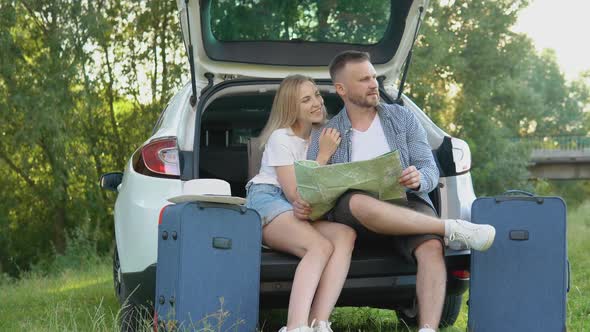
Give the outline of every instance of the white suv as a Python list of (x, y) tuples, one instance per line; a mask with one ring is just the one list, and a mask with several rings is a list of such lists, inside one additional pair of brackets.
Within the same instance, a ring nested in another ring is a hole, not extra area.
[[(343, 106), (329, 79), (328, 64), (337, 53), (350, 49), (369, 52), (376, 70), (384, 103), (402, 103), (415, 114), (425, 129), (441, 174), (439, 187), (430, 195), (441, 218), (470, 219), (471, 204), (475, 198), (470, 173), (470, 150), (464, 141), (451, 137), (438, 127), (409, 99), (397, 92), (404, 88), (396, 85), (413, 43), (428, 0), (396, 0), (375, 2), (370, 9), (358, 10), (360, 1), (291, 1), (257, 0), (241, 1), (239, 6), (228, 0), (177, 0), (185, 44), (191, 67), (192, 80), (172, 98), (156, 123), (152, 134), (131, 156), (123, 173), (108, 173), (101, 178), (102, 188), (118, 191), (114, 212), (116, 247), (113, 264), (115, 289), (120, 301), (128, 299), (132, 306), (148, 304), (154, 300), (158, 224), (160, 212), (170, 197), (181, 195), (185, 181), (198, 178), (218, 178), (230, 183), (233, 195), (244, 196), (249, 173), (247, 145), (249, 139), (259, 134), (269, 115), (274, 94), (282, 78), (297, 73), (313, 77), (317, 82), (330, 115), (336, 114)], [(369, 243), (358, 243), (340, 301), (340, 305), (371, 306), (397, 309), (399, 315), (411, 325), (415, 320), (415, 267), (386, 250), (386, 237)], [(261, 307), (287, 307), (291, 279), (298, 261), (294, 257), (263, 249), (261, 273)], [(456, 318), (461, 302), (461, 295), (468, 287), (469, 251), (446, 250), (446, 260), (449, 273), (446, 304), (443, 320), (451, 325)], [(256, 17), (248, 28), (232, 29), (232, 22), (244, 21), (244, 17)], [(293, 18), (293, 10), (301, 20), (290, 22), (286, 14)]]

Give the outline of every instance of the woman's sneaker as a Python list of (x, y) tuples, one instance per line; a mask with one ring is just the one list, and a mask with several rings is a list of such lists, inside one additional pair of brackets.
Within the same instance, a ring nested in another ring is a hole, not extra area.
[(294, 329), (288, 330), (287, 329), (286, 325), (285, 327), (283, 327), (277, 332), (314, 332), (316, 331), (312, 328), (307, 326), (302, 326)]
[(334, 332), (331, 328), (331, 322), (325, 321), (318, 321), (318, 325), (314, 327), (313, 324), (314, 326), (315, 319), (314, 322), (312, 322), (313, 331), (316, 332)]
[(463, 243), (465, 247), (479, 251), (484, 251), (490, 248), (495, 238), (495, 228), (490, 225), (486, 225), (474, 224), (464, 220), (458, 219), (447, 219), (445, 222), (445, 237), (447, 237), (450, 243), (454, 243), (455, 247), (457, 242)]

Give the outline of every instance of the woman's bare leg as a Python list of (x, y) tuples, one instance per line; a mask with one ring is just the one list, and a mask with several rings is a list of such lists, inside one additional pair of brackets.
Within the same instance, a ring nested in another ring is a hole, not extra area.
[(313, 227), (317, 230), (332, 243), (334, 250), (324, 270), (319, 283), (311, 309), (310, 317), (310, 321), (314, 319), (328, 321), (332, 311), (337, 301), (340, 294), (348, 273), (352, 254), (356, 237), (356, 232), (350, 227), (339, 223), (322, 221), (312, 223)]
[(288, 313), (287, 330), (309, 325), (308, 321), (311, 305), (322, 274), (331, 256), (334, 249), (333, 245), (306, 221), (301, 221), (294, 216), (291, 210), (278, 216), (269, 224), (263, 228), (263, 243), (276, 250), (292, 254), (301, 258), (295, 273), (290, 296)]

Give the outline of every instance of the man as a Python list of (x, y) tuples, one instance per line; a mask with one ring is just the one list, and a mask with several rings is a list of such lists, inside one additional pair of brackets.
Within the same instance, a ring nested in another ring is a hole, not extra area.
[[(398, 150), (403, 170), (398, 182), (407, 188), (407, 199), (393, 203), (380, 201), (366, 193), (358, 191), (349, 192), (341, 196), (329, 217), (335, 221), (354, 227), (360, 233), (370, 231), (382, 234), (395, 235), (396, 248), (406, 257), (417, 264), (417, 297), (421, 332), (432, 331), (438, 327), (445, 297), (446, 274), (443, 251), (443, 236), (453, 240), (460, 240), (474, 250), (487, 250), (495, 238), (495, 229), (489, 225), (477, 225), (461, 220), (439, 220), (427, 194), (437, 186), (439, 174), (428, 143), (425, 131), (413, 113), (405, 107), (380, 103), (378, 84), (375, 71), (366, 52), (346, 51), (336, 56), (330, 65), (330, 74), (337, 92), (344, 102), (344, 108), (325, 126), (338, 129), (342, 137), (341, 143), (328, 163), (339, 163), (371, 159), (391, 151)], [(311, 210), (307, 202), (297, 201), (294, 205), (294, 214), (301, 219), (307, 219)], [(319, 130), (312, 134), (307, 159), (315, 160), (319, 149)]]

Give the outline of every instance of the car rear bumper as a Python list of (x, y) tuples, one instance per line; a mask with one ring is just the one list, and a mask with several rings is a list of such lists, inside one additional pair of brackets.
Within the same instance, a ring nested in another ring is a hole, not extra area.
[[(407, 263), (404, 259), (394, 255), (390, 256), (379, 255), (367, 256), (373, 254), (369, 251), (353, 256), (349, 273), (337, 305), (342, 306), (365, 306), (394, 309), (411, 305), (415, 299), (416, 277), (416, 265)], [(293, 276), (299, 260), (295, 257), (265, 250), (262, 255), (260, 294), (260, 303), (262, 308), (284, 308), (288, 305)], [(128, 301), (134, 304), (152, 305), (155, 297), (156, 264), (152, 264), (142, 271), (122, 274), (123, 282), (126, 289), (124, 294), (130, 294)], [(469, 270), (469, 251), (458, 252), (449, 250), (446, 254), (445, 258), (447, 269), (447, 294), (461, 294), (467, 290), (469, 285), (469, 279), (455, 277), (453, 271), (458, 270), (462, 271)]]

